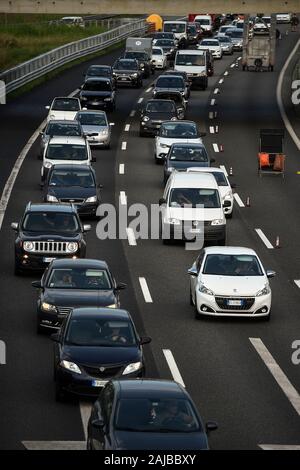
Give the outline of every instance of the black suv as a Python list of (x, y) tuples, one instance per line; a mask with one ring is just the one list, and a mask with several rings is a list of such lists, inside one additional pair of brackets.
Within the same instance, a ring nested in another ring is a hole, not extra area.
[(142, 72), (140, 69), (138, 61), (134, 59), (124, 59), (120, 58), (114, 63), (113, 68), (113, 74), (116, 80), (117, 85), (129, 85), (133, 86), (137, 88), (141, 88), (143, 84), (142, 77)]
[(184, 80), (181, 76), (164, 74), (159, 76), (155, 84), (153, 91), (153, 97), (155, 98), (157, 93), (160, 92), (175, 91), (179, 91), (185, 99), (186, 98), (187, 98), (189, 91)]
[(98, 77), (96, 78), (88, 78), (82, 86), (79, 96), (81, 103), (81, 105), (87, 108), (105, 109), (114, 110), (116, 105), (115, 87), (111, 79), (102, 77)]
[(108, 65), (92, 65), (87, 69), (86, 73), (83, 74), (85, 81), (89, 78), (97, 78), (101, 77), (113, 79), (112, 80), (114, 84), (115, 81), (113, 77), (113, 73), (112, 66)]
[(124, 54), (124, 58), (127, 59), (135, 59), (138, 61), (140, 69), (143, 73), (143, 77), (147, 78), (151, 75), (149, 74), (154, 74), (155, 70), (155, 68), (151, 61), (150, 57), (146, 52), (142, 51), (126, 51)]
[[(157, 133), (160, 127), (162, 122), (168, 120), (175, 120), (179, 118), (179, 113), (175, 104), (173, 100), (169, 99), (152, 99), (147, 101), (141, 111), (140, 122), (140, 131), (139, 133), (141, 137), (149, 134), (152, 135)], [(182, 118), (184, 115), (184, 111), (182, 111)]]
[(84, 258), (86, 253), (86, 244), (82, 233), (90, 230), (91, 225), (82, 225), (75, 206), (72, 204), (33, 203), (29, 202), (19, 223), (15, 222), (11, 224), (12, 229), (18, 233), (15, 242), (15, 274), (18, 275), (24, 271), (33, 270), (44, 270), (53, 259), (60, 258)]

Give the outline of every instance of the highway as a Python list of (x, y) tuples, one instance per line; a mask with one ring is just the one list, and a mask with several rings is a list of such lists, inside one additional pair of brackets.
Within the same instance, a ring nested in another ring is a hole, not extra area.
[[(209, 437), (211, 449), (258, 449), (260, 445), (300, 445), (300, 382), (299, 367), (292, 364), (292, 342), (299, 337), (299, 312), (300, 290), (294, 281), (300, 279), (299, 233), (299, 152), (287, 133), (284, 152), (288, 155), (286, 177), (257, 177), (257, 153), (260, 128), (283, 128), (276, 98), (276, 87), (280, 71), (297, 40), (297, 35), (283, 35), (277, 50), (275, 71), (271, 73), (243, 72), (236, 66), (240, 53), (215, 61), (215, 75), (209, 79), (209, 88), (205, 91), (192, 90), (186, 118), (196, 121), (201, 130), (208, 132), (204, 142), (211, 156), (216, 158), (216, 166), (232, 167), (236, 192), (245, 206), (250, 197), (250, 208), (235, 203), (233, 219), (228, 221), (228, 245), (247, 246), (256, 250), (267, 269), (274, 269), (278, 275), (271, 281), (273, 304), (270, 323), (233, 319), (195, 319), (193, 309), (189, 304), (189, 279), (187, 271), (198, 253), (185, 250), (182, 244), (163, 245), (160, 240), (137, 240), (134, 246), (126, 240), (101, 241), (97, 239), (93, 221), (93, 229), (87, 236), (87, 257), (107, 260), (118, 282), (126, 282), (129, 288), (121, 294), (121, 305), (132, 313), (139, 333), (152, 336), (151, 346), (145, 346), (147, 377), (178, 378), (178, 373), (197, 406), (204, 421), (214, 419), (219, 423), (219, 429)], [(0, 369), (0, 412), (5, 429), (0, 438), (0, 449), (23, 449), (23, 441), (85, 441), (81, 412), (85, 405), (56, 403), (54, 397), (52, 343), (47, 336), (36, 334), (35, 321), (36, 293), (30, 283), (40, 276), (15, 277), (13, 273), (14, 253), (14, 234), (10, 227), (11, 222), (18, 221), (28, 201), (40, 202), (41, 192), (39, 186), (40, 166), (36, 141), (29, 150), (14, 185), (0, 232), (1, 285), (0, 310), (0, 337), (7, 345), (7, 364)], [(95, 165), (99, 183), (103, 184), (102, 201), (118, 204), (120, 191), (126, 192), (128, 204), (143, 203), (148, 207), (159, 200), (163, 191), (163, 169), (153, 161), (153, 138), (139, 138), (139, 108), (143, 100), (151, 97), (151, 78), (144, 81), (144, 90), (120, 89), (117, 96), (117, 110), (108, 117), (113, 124), (111, 150), (92, 150), (97, 158)], [(118, 50), (74, 67), (0, 108), (1, 141), (0, 190), (1, 194), (15, 162), (30, 137), (46, 117), (45, 107), (56, 96), (69, 95), (82, 84), (82, 74), (90, 63), (111, 64), (121, 54)], [(171, 352), (177, 366), (169, 366), (167, 349)], [(263, 241), (254, 229), (260, 229), (269, 242)], [(271, 367), (267, 351), (273, 356), (277, 366)], [(219, 133), (210, 134), (210, 126), (218, 126)], [(208, 119), (211, 111), (217, 111), (216, 119)], [(280, 249), (275, 248), (276, 236), (280, 237)], [(264, 361), (273, 369), (272, 375)], [(119, 173), (120, 164), (125, 172)]]

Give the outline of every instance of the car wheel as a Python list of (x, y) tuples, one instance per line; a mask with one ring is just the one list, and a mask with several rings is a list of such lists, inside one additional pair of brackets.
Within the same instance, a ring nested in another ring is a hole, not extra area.
[(218, 241), (218, 245), (221, 246), (225, 246), (226, 244), (226, 237), (223, 238), (219, 240)]
[(55, 400), (58, 402), (63, 402), (67, 401), (67, 397), (66, 393), (65, 393), (60, 385), (56, 382), (55, 383)]

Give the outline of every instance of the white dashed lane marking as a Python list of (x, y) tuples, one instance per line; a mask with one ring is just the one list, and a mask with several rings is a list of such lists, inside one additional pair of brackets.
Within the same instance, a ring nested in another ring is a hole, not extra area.
[(143, 97), (139, 98), (138, 103), (138, 104), (142, 103), (142, 102), (144, 98)]
[(212, 146), (213, 144), (213, 148), (215, 152), (219, 152), (219, 148), (217, 143), (213, 143)]
[(124, 141), (123, 140), (121, 148), (122, 150), (126, 150), (127, 148), (127, 143), (128, 142)]
[(172, 376), (174, 380), (175, 381), (185, 387), (185, 385), (179, 370), (176, 363), (173, 355), (170, 349), (163, 349), (163, 352), (166, 360), (170, 369)]
[(257, 228), (255, 230), (256, 232), (263, 242), (268, 249), (272, 249), (274, 248), (270, 241), (268, 239), (265, 235), (261, 229)]
[(132, 110), (130, 113), (130, 117), (134, 117), (136, 112), (136, 110)]
[(125, 132), (128, 132), (130, 129), (130, 124), (126, 124), (125, 127), (124, 131), (125, 129)]
[(122, 162), (122, 164), (119, 164), (119, 174), (124, 174), (125, 172), (125, 166)]
[(125, 191), (120, 191), (120, 201), (121, 205), (126, 205), (127, 203), (127, 197)]
[(128, 227), (127, 229), (126, 227), (126, 231), (128, 240), (130, 246), (136, 246), (137, 244), (134, 232), (132, 228)]
[(233, 193), (235, 194), (233, 195), (235, 200), (239, 206), (240, 207), (245, 207), (245, 205), (240, 197), (237, 193)]
[(145, 278), (143, 277), (139, 277), (139, 281), (140, 285), (144, 298), (145, 302), (147, 303), (151, 303), (153, 302), (148, 286)]

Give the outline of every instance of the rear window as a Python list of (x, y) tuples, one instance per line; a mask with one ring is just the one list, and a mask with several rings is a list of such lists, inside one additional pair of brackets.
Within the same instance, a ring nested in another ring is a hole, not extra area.
[(62, 111), (76, 111), (80, 109), (79, 102), (77, 99), (67, 98), (55, 98), (52, 105), (51, 109), (53, 110)]
[(51, 144), (47, 146), (46, 158), (51, 160), (71, 160), (78, 161), (87, 160), (88, 156), (87, 155), (87, 150), (86, 146), (82, 145), (64, 144)]
[(83, 86), (83, 90), (90, 91), (111, 91), (112, 88), (110, 80), (105, 81), (105, 80), (98, 81), (92, 80), (94, 81), (89, 81), (84, 84)]
[(45, 133), (46, 135), (55, 136), (81, 136), (81, 130), (78, 124), (69, 124), (50, 122), (47, 127)]
[(156, 83), (156, 87), (161, 88), (183, 88), (184, 86), (184, 81), (182, 77), (174, 76), (167, 76), (163, 77), (163, 76), (159, 78), (158, 79)]

